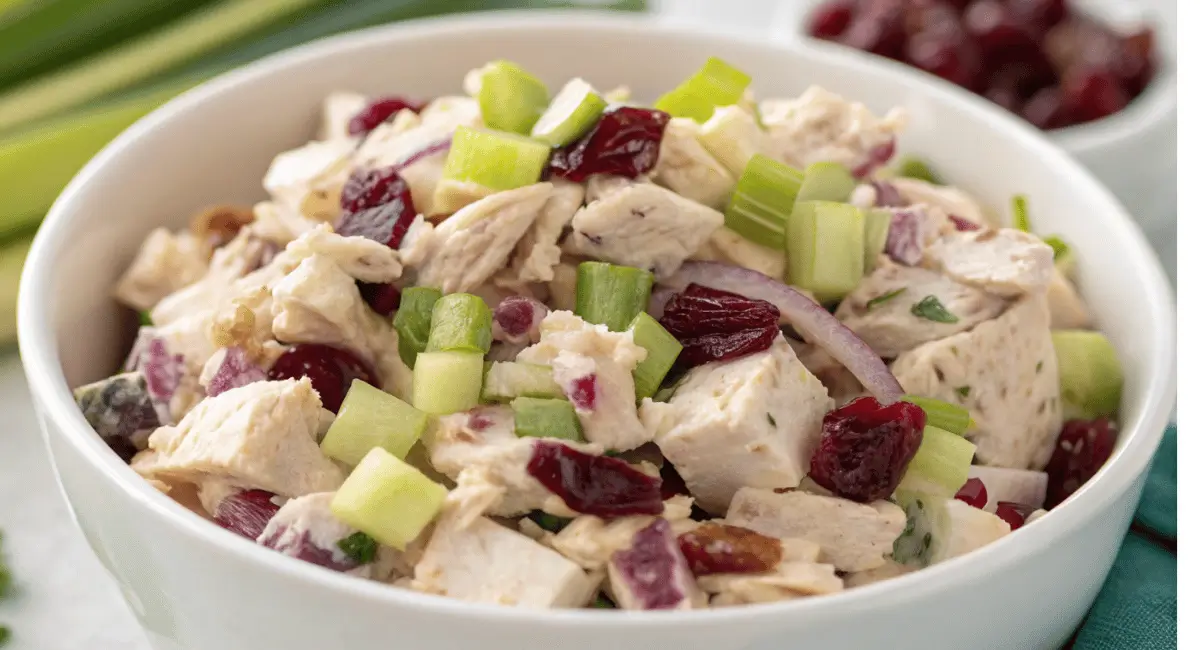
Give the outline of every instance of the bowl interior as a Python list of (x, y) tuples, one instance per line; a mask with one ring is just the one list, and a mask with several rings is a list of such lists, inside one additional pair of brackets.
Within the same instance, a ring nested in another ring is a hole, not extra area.
[(112, 284), (132, 257), (145, 234), (156, 226), (183, 227), (194, 210), (213, 203), (248, 203), (264, 198), (261, 177), (275, 153), (304, 144), (315, 131), (321, 98), (335, 89), (429, 97), (459, 92), (465, 72), (492, 58), (509, 58), (526, 66), (554, 87), (576, 75), (603, 89), (629, 84), (637, 97), (650, 100), (694, 71), (708, 56), (717, 54), (753, 74), (758, 97), (796, 96), (813, 83), (856, 99), (881, 112), (895, 105), (907, 107), (912, 120), (900, 148), (927, 156), (950, 180), (976, 193), (986, 204), (1002, 210), (1013, 193), (1027, 193), (1036, 231), (1061, 234), (1079, 253), (1083, 292), (1116, 345), (1126, 369), (1124, 454), (1132, 431), (1160, 425), (1166, 416), (1163, 393), (1173, 393), (1173, 315), (1165, 281), (1142, 237), (1110, 195), (1039, 134), (978, 98), (928, 83), (899, 64), (866, 61), (817, 44), (776, 45), (688, 28), (669, 28), (636, 18), (534, 14), (513, 18), (470, 19), (386, 28), (341, 38), (264, 61), (190, 93), (135, 126), (87, 168), (58, 201), (32, 252), (22, 288), (21, 323), (22, 352), (40, 401), (80, 443), (92, 447), (100, 461), (101, 445), (84, 441), (87, 433), (66, 388), (109, 375), (122, 358), (133, 320), (109, 298)]

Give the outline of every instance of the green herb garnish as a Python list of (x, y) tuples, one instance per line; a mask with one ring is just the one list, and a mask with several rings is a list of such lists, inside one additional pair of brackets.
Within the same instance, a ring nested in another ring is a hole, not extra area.
[(870, 310), (879, 305), (887, 302), (906, 292), (906, 288), (900, 288), (880, 295), (867, 301), (865, 309)]
[(617, 609), (616, 605), (613, 601), (603, 594), (599, 594), (590, 606), (590, 608), (605, 609)]
[(769, 413), (768, 412), (767, 417), (767, 418), (769, 422), (772, 427), (776, 427), (777, 425), (775, 418)]
[(941, 323), (955, 323), (959, 321), (958, 317), (948, 311), (936, 296), (930, 295), (924, 298), (920, 301), (912, 306), (911, 313), (915, 316), (928, 320)]
[(138, 311), (139, 325), (144, 326), (153, 326), (153, 322), (151, 318), (150, 312), (145, 310)]
[(536, 510), (530, 513), (529, 518), (542, 529), (553, 533), (557, 533), (564, 529), (573, 519), (549, 514), (539, 510)]
[(376, 557), (378, 548), (378, 544), (375, 539), (362, 532), (356, 532), (337, 542), (338, 547), (349, 557), (360, 564), (368, 564), (374, 561)]
[(970, 386), (960, 386), (955, 389), (958, 394), (963, 398), (967, 398), (970, 394), (971, 388)]
[(1054, 258), (1056, 261), (1070, 252), (1070, 247), (1060, 237), (1053, 235), (1044, 238), (1045, 243), (1051, 247), (1054, 253)]
[(1013, 227), (1018, 230), (1025, 232), (1030, 232), (1031, 228), (1028, 212), (1027, 199), (1024, 195), (1015, 195), (1012, 200), (1013, 222)]

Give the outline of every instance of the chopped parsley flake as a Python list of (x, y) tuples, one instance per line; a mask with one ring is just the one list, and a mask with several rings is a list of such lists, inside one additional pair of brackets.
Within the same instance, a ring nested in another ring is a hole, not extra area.
[(369, 564), (375, 560), (378, 548), (377, 541), (365, 533), (361, 532), (356, 532), (337, 542), (338, 547), (349, 557), (360, 564)]
[(1028, 212), (1027, 199), (1024, 195), (1015, 195), (1012, 200), (1013, 222), (1013, 227), (1018, 230), (1025, 232), (1030, 232), (1031, 228)]
[(767, 418), (769, 422), (772, 427), (776, 427), (777, 425), (775, 418), (769, 413), (768, 412), (767, 417)]
[(1044, 362), (1040, 361), (1036, 364), (1035, 373), (1039, 373), (1041, 372), (1043, 368)]
[(616, 609), (616, 605), (613, 601), (603, 594), (599, 594), (590, 607), (600, 609)]
[(145, 310), (138, 311), (139, 323), (142, 326), (153, 326), (153, 322), (150, 315), (150, 312)]
[(936, 296), (930, 295), (924, 298), (920, 301), (912, 306), (911, 313), (915, 316), (928, 320), (941, 323), (955, 323), (959, 321), (958, 317), (948, 311)]
[(969, 397), (971, 389), (970, 386), (962, 386), (955, 389), (958, 394), (962, 397), (965, 398)]
[(542, 529), (553, 533), (557, 533), (564, 529), (572, 520), (569, 518), (552, 515), (539, 510), (535, 510), (529, 514), (529, 518)]
[(867, 301), (866, 306), (867, 310), (870, 310), (879, 305), (889, 301), (904, 293), (907, 289), (902, 287), (902, 288), (887, 292)]

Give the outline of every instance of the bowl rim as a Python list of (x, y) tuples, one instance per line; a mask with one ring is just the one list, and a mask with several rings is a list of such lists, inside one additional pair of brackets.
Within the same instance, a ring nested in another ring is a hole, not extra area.
[[(22, 274), (18, 308), (19, 345), (22, 362), (47, 438), (54, 429), (124, 497), (191, 540), (285, 579), (308, 583), (342, 597), (496, 624), (556, 626), (618, 625), (636, 628), (716, 625), (830, 612), (853, 613), (894, 606), (895, 602), (949, 589), (1020, 562), (1030, 553), (1059, 541), (1089, 522), (1125, 492), (1148, 467), (1175, 400), (1174, 306), (1166, 279), (1143, 236), (1116, 199), (1083, 168), (1034, 129), (984, 100), (948, 85), (932, 84), (922, 74), (898, 62), (864, 60), (840, 48), (766, 42), (756, 35), (732, 33), (715, 28), (666, 23), (651, 15), (628, 15), (581, 11), (544, 10), (469, 14), (420, 19), (332, 36), (269, 56), (219, 76), (167, 102), (119, 135), (80, 171), (55, 202), (35, 238)], [(778, 54), (804, 52), (805, 56), (857, 69), (890, 64), (913, 85), (925, 85), (936, 98), (979, 116), (979, 120), (1010, 132), (1023, 146), (1060, 168), (1074, 183), (1108, 203), (1110, 209), (1098, 216), (1127, 249), (1131, 272), (1146, 289), (1152, 308), (1146, 335), (1156, 342), (1144, 406), (1124, 422), (1131, 433), (1096, 477), (1047, 516), (974, 553), (900, 577), (822, 597), (746, 607), (674, 612), (624, 612), (620, 618), (590, 610), (536, 610), (472, 603), (425, 594), (340, 574), (289, 558), (225, 532), (152, 487), (109, 451), (76, 407), (61, 366), (48, 301), (38, 298), (49, 293), (57, 253), (70, 234), (67, 226), (83, 213), (74, 206), (86, 186), (112, 161), (144, 135), (171, 121), (176, 112), (198, 109), (208, 96), (232, 91), (291, 66), (314, 61), (341, 50), (367, 48), (417, 35), (461, 38), (466, 34), (508, 30), (579, 29), (583, 20), (589, 30), (626, 35), (635, 32), (659, 38), (705, 39), (719, 50), (724, 44), (773, 50)]]
[[(1162, 23), (1161, 14), (1147, 10), (1156, 31), (1156, 52), (1159, 58), (1159, 68), (1149, 85), (1124, 108), (1116, 113), (1101, 119), (1046, 131), (1046, 136), (1075, 155), (1088, 155), (1122, 143), (1134, 141), (1168, 121), (1173, 121), (1177, 111), (1177, 72), (1175, 52), (1168, 46), (1168, 41), (1173, 42), (1175, 31)], [(780, 0), (773, 17), (770, 37), (781, 43), (812, 41), (820, 40), (808, 36), (801, 31), (809, 14), (822, 0)], [(931, 81), (957, 88), (954, 84), (932, 74), (904, 65)], [(884, 58), (853, 50), (857, 56), (878, 59)], [(1080, 7), (1081, 11), (1087, 12), (1088, 7)], [(1170, 34), (1171, 39), (1162, 38)]]

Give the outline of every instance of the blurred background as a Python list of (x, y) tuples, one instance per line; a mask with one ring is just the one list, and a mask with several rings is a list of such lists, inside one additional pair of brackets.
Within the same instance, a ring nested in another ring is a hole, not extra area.
[[(1131, 208), (1174, 280), (1176, 188), (1174, 78), (1175, 0), (0, 0), (0, 345), (0, 406), (7, 422), (0, 445), (0, 644), (6, 649), (146, 649), (129, 610), (72, 525), (44, 453), (15, 349), (15, 306), (20, 270), (32, 236), (53, 200), (78, 169), (118, 133), (168, 99), (210, 77), (273, 52), (344, 31), (438, 14), (525, 8), (597, 9), (655, 13), (663, 20), (713, 25), (785, 41), (814, 37), (906, 62), (983, 95), (1042, 129), (1092, 169)], [(873, 7), (905, 3), (905, 22), (890, 24)], [(953, 7), (954, 13), (942, 14), (927, 7)]]

